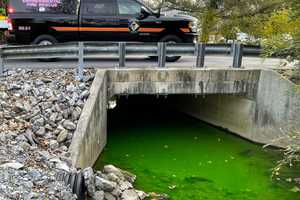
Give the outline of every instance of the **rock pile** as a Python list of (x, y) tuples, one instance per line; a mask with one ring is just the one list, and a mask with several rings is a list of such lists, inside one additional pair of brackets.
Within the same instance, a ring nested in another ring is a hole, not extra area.
[(136, 176), (126, 171), (117, 168), (111, 165), (106, 165), (101, 173), (101, 171), (94, 172), (92, 168), (88, 168), (83, 171), (83, 174), (88, 195), (92, 200), (142, 200), (149, 196), (145, 192), (134, 189), (133, 184), (136, 178)]
[(0, 199), (65, 199), (67, 200), (76, 199), (69, 188), (62, 183), (55, 181), (55, 175), (57, 170), (72, 171), (70, 157), (68, 150), (75, 129), (83, 107), (86, 100), (89, 95), (89, 90), (94, 72), (90, 71), (85, 71), (86, 80), (79, 82), (74, 79), (74, 75), (72, 70), (58, 70), (38, 71), (18, 70), (9, 72), (8, 76), (0, 78)]
[[(56, 70), (40, 71), (18, 70), (9, 72), (8, 76), (0, 78), (0, 200), (8, 199), (41, 200), (74, 200), (78, 198), (72, 193), (72, 189), (64, 183), (56, 180), (56, 175), (61, 171), (73, 173), (77, 170), (71, 167), (70, 155), (68, 149), (70, 144), (85, 102), (89, 95), (89, 91), (94, 75), (94, 71), (85, 71), (85, 80), (81, 82), (75, 81), (73, 70)], [(95, 200), (141, 200), (147, 197), (146, 193), (134, 189), (133, 184), (135, 180), (135, 176), (110, 165), (104, 168), (103, 172), (94, 172), (91, 167), (84, 170), (83, 171), (88, 196)]]

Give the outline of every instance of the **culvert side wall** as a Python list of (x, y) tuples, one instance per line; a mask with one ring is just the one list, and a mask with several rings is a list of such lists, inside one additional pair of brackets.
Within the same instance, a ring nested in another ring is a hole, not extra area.
[(186, 113), (199, 119), (214, 125), (228, 130), (254, 142), (265, 144), (271, 144), (280, 147), (285, 147), (295, 142), (292, 138), (287, 136), (292, 132), (300, 130), (300, 92), (296, 85), (283, 78), (276, 72), (269, 70), (262, 70), (259, 80), (257, 92), (253, 99), (246, 98), (246, 96), (228, 95), (221, 94), (204, 96), (204, 98), (195, 98), (191, 97), (178, 99), (177, 101), (173, 103), (178, 109)]
[(93, 166), (106, 144), (107, 138), (107, 78), (106, 71), (102, 70), (98, 70), (90, 90), (90, 95), (85, 105), (78, 123), (76, 131), (75, 131), (70, 149), (71, 157), (73, 166), (79, 168), (83, 168)]

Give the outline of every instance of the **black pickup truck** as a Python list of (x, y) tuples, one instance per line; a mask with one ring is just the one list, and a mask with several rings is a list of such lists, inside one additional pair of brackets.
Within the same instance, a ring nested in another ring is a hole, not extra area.
[[(80, 41), (127, 41), (150, 42), (194, 43), (197, 38), (197, 20), (191, 16), (183, 15), (177, 15), (167, 16), (154, 11), (139, 0), (10, 0), (7, 9), (10, 25), (9, 34), (9, 43), (24, 44), (51, 44), (59, 42)], [(173, 57), (174, 61), (178, 59)], [(170, 57), (168, 60), (173, 61)]]

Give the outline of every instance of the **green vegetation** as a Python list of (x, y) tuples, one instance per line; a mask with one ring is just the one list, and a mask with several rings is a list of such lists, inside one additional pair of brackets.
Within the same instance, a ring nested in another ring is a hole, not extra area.
[[(292, 145), (290, 145), (283, 151), (284, 155), (283, 159), (279, 160), (276, 165), (273, 169), (272, 177), (277, 180), (283, 179), (282, 178), (282, 173), (287, 169), (299, 169), (300, 167), (300, 132), (296, 130), (290, 130), (288, 135), (284, 138), (282, 139), (288, 140), (292, 140), (296, 143)], [(298, 178), (297, 183), (297, 184), (294, 188), (294, 190), (300, 191), (300, 181)], [(292, 182), (293, 182), (293, 178), (288, 175), (286, 178), (287, 181)]]
[(6, 8), (5, 10), (6, 6), (6, 5), (8, 1), (8, 0), (1, 0), (0, 3), (0, 15), (5, 15), (6, 13)]
[(0, 15), (5, 15), (6, 13), (5, 9), (1, 7), (0, 10)]
[(214, 41), (220, 40), (221, 38), (226, 41), (229, 40), (235, 40), (237, 36), (237, 33), (243, 32), (248, 34), (257, 39), (260, 39), (263, 29), (264, 23), (272, 12), (281, 8), (282, 6), (282, 0), (257, 0), (253, 1), (247, 0), (206, 0), (202, 1), (182, 0), (165, 0), (165, 6), (174, 9), (183, 10), (190, 13), (199, 18), (200, 32), (200, 40), (203, 42), (207, 42), (212, 41), (210, 36), (214, 36)]
[(265, 47), (265, 56), (271, 56), (273, 55), (278, 56), (282, 56), (286, 57), (289, 56), (296, 59), (298, 53), (297, 53), (295, 44), (296, 44), (297, 33), (300, 28), (300, 18), (291, 18), (293, 11), (289, 9), (283, 9), (278, 11), (273, 12), (265, 23), (265, 26), (262, 35), (263, 40), (262, 42)]

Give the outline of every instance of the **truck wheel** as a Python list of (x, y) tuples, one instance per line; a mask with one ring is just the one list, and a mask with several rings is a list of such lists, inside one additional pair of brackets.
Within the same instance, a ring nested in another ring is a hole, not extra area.
[[(174, 43), (181, 43), (182, 41), (183, 40), (178, 37), (179, 36), (173, 35), (168, 35), (159, 40), (159, 42)], [(174, 62), (178, 61), (181, 57), (179, 56), (167, 56), (166, 59), (167, 62)], [(149, 58), (152, 60), (156, 60), (159, 58), (156, 56), (150, 56)]]
[[(49, 35), (41, 35), (39, 36), (34, 40), (32, 44), (41, 45), (51, 45), (57, 43), (57, 41), (53, 36)], [(50, 59), (38, 59), (39, 61), (48, 62), (53, 62), (57, 60), (57, 58), (52, 58)]]
[[(160, 42), (173, 43), (181, 43), (182, 41), (182, 39), (175, 35), (168, 35), (164, 37), (160, 40)], [(167, 62), (174, 62), (178, 61), (181, 57), (179, 56), (167, 56), (166, 59)]]

